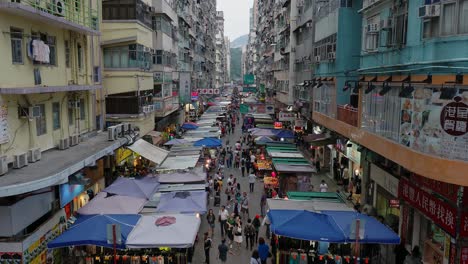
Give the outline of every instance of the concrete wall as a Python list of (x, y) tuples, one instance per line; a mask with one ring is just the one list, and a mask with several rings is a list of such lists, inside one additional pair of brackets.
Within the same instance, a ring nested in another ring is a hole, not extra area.
[(133, 91), (152, 90), (154, 82), (153, 79), (153, 75), (151, 72), (129, 71), (116, 71), (106, 70), (104, 74), (104, 80), (103, 85), (109, 95), (116, 94)]
[(124, 39), (128, 38), (135, 37), (137, 43), (147, 47), (153, 47), (152, 43), (153, 39), (152, 30), (146, 26), (136, 21), (124, 22), (110, 22), (102, 23), (101, 30), (102, 35), (101, 40), (103, 42), (114, 40)]

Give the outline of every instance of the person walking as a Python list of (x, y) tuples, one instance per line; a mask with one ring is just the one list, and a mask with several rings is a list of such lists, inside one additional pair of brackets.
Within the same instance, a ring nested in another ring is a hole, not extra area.
[(208, 223), (210, 228), (211, 237), (215, 236), (214, 235), (214, 230), (216, 218), (214, 214), (212, 209), (209, 209), (209, 211), (206, 217)]
[(264, 238), (262, 237), (260, 237), (259, 240), (258, 250), (260, 259), (261, 260), (261, 264), (267, 264), (267, 260), (269, 256), (269, 247), (265, 242)]
[(241, 173), (242, 177), (245, 177), (245, 164), (241, 164), (240, 170), (241, 168)]
[(242, 226), (242, 222), (238, 216), (236, 219), (236, 223), (234, 229), (234, 236), (235, 248), (234, 250), (239, 252), (240, 254), (241, 249), (241, 245), (243, 241), (242, 230), (243, 232)]
[(258, 250), (254, 250), (252, 253), (251, 260), (250, 259), (250, 264), (261, 264), (261, 260), (260, 259)]
[(252, 224), (255, 230), (255, 243), (259, 242), (258, 241), (259, 229), (261, 225), (260, 218), (259, 214), (258, 216), (257, 214), (252, 222)]
[(206, 233), (205, 231), (204, 236), (204, 246), (205, 258), (205, 262), (206, 264), (210, 264), (210, 250), (212, 246), (212, 241), (207, 231)]
[(265, 190), (264, 190), (262, 195), (261, 197), (260, 204), (261, 216), (264, 217), (265, 215), (265, 208), (267, 200), (267, 194)]
[(253, 193), (254, 191), (254, 185), (257, 177), (256, 176), (254, 173), (250, 173), (249, 176), (249, 189), (250, 193)]
[(221, 237), (223, 238), (225, 237), (225, 233), (227, 229), (227, 220), (229, 216), (229, 212), (228, 211), (225, 207), (226, 206), (222, 206), (220, 212), (219, 210), (218, 219), (220, 223), (221, 233)]
[(423, 263), (421, 259), (421, 252), (420, 254), (419, 246), (415, 246), (412, 251), (410, 255), (406, 256), (404, 263), (405, 264), (421, 264)]
[(265, 216), (263, 220), (262, 225), (265, 225), (266, 227), (265, 234), (267, 239), (270, 239), (270, 225), (271, 223), (268, 217), (269, 216)]
[(243, 194), (241, 202), (241, 207), (242, 219), (246, 215), (248, 219), (249, 217), (249, 199), (246, 192), (243, 192)]
[(319, 185), (320, 192), (328, 192), (328, 186), (325, 181), (326, 180), (322, 180), (320, 186)]
[[(254, 244), (255, 236), (255, 229), (253, 225), (252, 224), (252, 220), (249, 218), (247, 221), (247, 223), (244, 228), (244, 232), (246, 239), (246, 249), (248, 249), (252, 250)], [(249, 246), (250, 243), (250, 248)]]
[(224, 239), (222, 239), (221, 243), (218, 247), (218, 258), (221, 262), (225, 263), (227, 260), (227, 254), (229, 250), (225, 243), (227, 241)]

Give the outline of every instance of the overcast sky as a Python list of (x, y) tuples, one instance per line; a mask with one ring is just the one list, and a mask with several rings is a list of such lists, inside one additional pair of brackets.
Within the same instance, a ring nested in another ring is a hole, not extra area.
[(225, 25), (224, 31), (225, 35), (229, 37), (231, 41), (238, 37), (242, 35), (248, 34), (249, 28), (249, 10), (253, 5), (253, 0), (217, 0), (217, 11), (224, 11)]

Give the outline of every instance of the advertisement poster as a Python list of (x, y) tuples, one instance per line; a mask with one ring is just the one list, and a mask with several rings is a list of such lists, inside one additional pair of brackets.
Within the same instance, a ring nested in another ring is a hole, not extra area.
[(185, 104), (191, 102), (191, 77), (189, 72), (180, 72), (179, 75), (180, 95), (180, 103)]
[(468, 161), (468, 135), (467, 131), (468, 117), (468, 90), (452, 88), (440, 89), (424, 88), (420, 87), (415, 89), (414, 93), (408, 98), (401, 98), (400, 138), (399, 139), (400, 143), (417, 151), (445, 158)]
[(285, 121), (294, 122), (294, 121), (296, 118), (296, 114), (293, 112), (279, 112), (279, 121)]

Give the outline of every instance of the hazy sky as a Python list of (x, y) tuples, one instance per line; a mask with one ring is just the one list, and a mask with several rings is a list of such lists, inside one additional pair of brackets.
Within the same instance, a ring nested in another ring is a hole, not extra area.
[(217, 11), (224, 11), (225, 26), (224, 30), (225, 36), (229, 37), (231, 41), (240, 36), (248, 33), (249, 29), (249, 10), (253, 5), (253, 0), (217, 0)]

